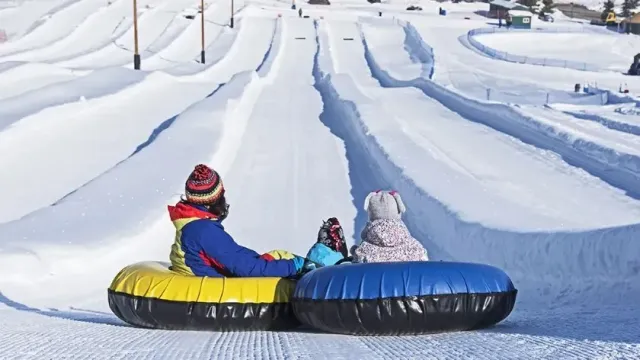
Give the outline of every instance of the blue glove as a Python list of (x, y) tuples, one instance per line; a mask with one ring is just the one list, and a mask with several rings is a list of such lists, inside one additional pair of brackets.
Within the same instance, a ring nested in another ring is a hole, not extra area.
[(328, 266), (335, 265), (338, 261), (345, 259), (341, 252), (335, 251), (329, 247), (322, 243), (317, 243), (308, 251), (307, 258), (323, 267)]

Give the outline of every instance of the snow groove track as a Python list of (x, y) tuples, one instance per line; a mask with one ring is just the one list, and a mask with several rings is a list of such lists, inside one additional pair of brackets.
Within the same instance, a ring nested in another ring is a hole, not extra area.
[(76, 2), (78, 0), (55, 0), (51, 1), (24, 1), (17, 7), (10, 9), (3, 10), (0, 14), (0, 23), (7, 33), (10, 40), (15, 41), (36, 29), (44, 23), (53, 15), (59, 11), (63, 11), (68, 5)]
[[(251, 189), (229, 179), (229, 196), (239, 201), (245, 190), (252, 191), (241, 204), (254, 204), (270, 199), (269, 191), (280, 194), (278, 201), (292, 202), (293, 191), (271, 178), (279, 178), (290, 187), (294, 182), (290, 175), (297, 174), (319, 186), (328, 175), (321, 166), (329, 166), (331, 176), (346, 176), (347, 168), (341, 169), (338, 162), (344, 158), (342, 144), (321, 127), (317, 116), (334, 131), (343, 131), (347, 154), (358, 146), (363, 152), (381, 150), (365, 132), (362, 121), (338, 98), (332, 98), (338, 87), (353, 81), (347, 74), (324, 76), (331, 72), (332, 63), (325, 36), (320, 32), (320, 48), (316, 54), (315, 32), (309, 21), (295, 19), (285, 22), (281, 42), (277, 42), (261, 68), (264, 76), (246, 73), (235, 77), (209, 98), (186, 111), (148, 147), (70, 196), (57, 206), (40, 210), (19, 221), (0, 225), (3, 240), (0, 249), (5, 254), (0, 269), (3, 274), (0, 305), (0, 358), (25, 359), (154, 359), (158, 358), (195, 359), (352, 359), (354, 355), (366, 359), (574, 359), (579, 360), (600, 357), (631, 359), (638, 353), (636, 320), (623, 313), (617, 316), (608, 313), (605, 306), (598, 310), (605, 313), (607, 325), (589, 307), (583, 311), (544, 303), (535, 312), (520, 303), (506, 324), (482, 331), (406, 337), (351, 337), (300, 331), (275, 333), (267, 332), (233, 333), (151, 331), (124, 326), (104, 305), (104, 289), (121, 264), (124, 253), (128, 260), (164, 257), (171, 241), (172, 228), (166, 219), (164, 205), (167, 197), (178, 192), (193, 163), (203, 161), (218, 165), (225, 178), (240, 176), (244, 166), (255, 157), (255, 172), (243, 174), (260, 180), (251, 182)], [(307, 233), (284, 234), (281, 227), (259, 236), (299, 236), (300, 246), (305, 248), (312, 242), (323, 214), (300, 214), (298, 221), (314, 220)], [(292, 140), (305, 131), (311, 131), (313, 136), (300, 140), (310, 145), (299, 158), (317, 167), (298, 168), (298, 173), (277, 170), (293, 166)], [(21, 289), (20, 284), (7, 285), (17, 264), (32, 270), (34, 283)], [(338, 192), (342, 202), (348, 199), (348, 181), (346, 177), (341, 189), (301, 191), (299, 201)], [(41, 294), (29, 298), (49, 308), (62, 304), (73, 305), (75, 309), (41, 310), (17, 302), (30, 292)], [(89, 287), (60, 298), (58, 293), (69, 288), (69, 279), (82, 284), (85, 277), (92, 280)], [(272, 139), (259, 132), (270, 126), (287, 127)], [(86, 254), (106, 254), (99, 257), (79, 257), (69, 254), (74, 247), (84, 247)], [(348, 216), (332, 212), (340, 205), (324, 199), (317, 204), (337, 216)], [(384, 170), (392, 163), (377, 157), (363, 166), (379, 166)], [(306, 98), (301, 108), (312, 111), (303, 113), (290, 109), (298, 96)], [(398, 189), (412, 199), (417, 187), (405, 185)], [(93, 302), (100, 303), (103, 311), (78, 311)], [(262, 155), (243, 151), (245, 146), (254, 146), (269, 152)], [(228, 220), (241, 226), (239, 210), (233, 204), (234, 212)], [(278, 223), (293, 221), (291, 213), (277, 216)], [(511, 246), (520, 248), (532, 239), (525, 236)], [(278, 247), (276, 242), (262, 241), (260, 247)], [(146, 168), (141, 177), (131, 175), (140, 167)], [(38, 249), (38, 254), (21, 251), (22, 247)], [(128, 237), (132, 231), (145, 233), (139, 238)], [(111, 222), (104, 222), (105, 212), (116, 218)], [(46, 230), (34, 225), (47, 223), (54, 225)], [(614, 336), (610, 330), (616, 327), (625, 327)], [(272, 216), (264, 210), (258, 220)], [(46, 284), (48, 292), (40, 293), (41, 284)], [(448, 216), (426, 221), (452, 220)], [(319, 94), (308, 91), (315, 84)], [(156, 220), (160, 221), (152, 230), (147, 229)], [(250, 238), (238, 238), (244, 243), (251, 243)], [(426, 199), (422, 199), (428, 209), (433, 207)], [(457, 240), (444, 237), (439, 243)], [(412, 208), (425, 208), (414, 201)], [(544, 269), (546, 260), (535, 264)], [(453, 230), (461, 224), (448, 223)], [(135, 206), (127, 200), (136, 197)], [(115, 221), (121, 228), (109, 227)], [(478, 256), (491, 252), (485, 248)], [(361, 166), (350, 161), (349, 166)]]
[[(640, 334), (640, 328), (626, 317), (618, 315), (624, 308), (633, 307), (631, 299), (640, 295), (637, 283), (640, 265), (635, 254), (640, 250), (640, 246), (634, 239), (639, 230), (638, 225), (578, 232), (514, 232), (488, 228), (477, 223), (463, 221), (458, 214), (425, 191), (428, 180), (419, 175), (421, 167), (430, 168), (427, 177), (438, 177), (443, 172), (435, 167), (424, 157), (416, 158), (417, 150), (398, 151), (408, 143), (392, 134), (399, 132), (396, 126), (369, 121), (377, 116), (407, 116), (385, 113), (380, 99), (370, 98), (361, 92), (349, 74), (351, 70), (359, 74), (362, 67), (355, 66), (340, 74), (332, 73), (329, 59), (321, 59), (318, 78), (325, 105), (334, 108), (333, 120), (337, 132), (341, 132), (347, 146), (347, 154), (359, 147), (372, 156), (386, 185), (399, 190), (405, 196), (407, 205), (415, 213), (409, 219), (414, 230), (429, 229), (421, 235), (432, 235), (429, 239), (422, 238), (428, 246), (435, 246), (438, 251), (436, 258), (489, 263), (502, 267), (512, 275), (522, 293), (515, 312), (505, 324), (484, 332), (465, 333), (466, 342), (454, 346), (457, 354), (453, 355), (444, 349), (429, 354), (451, 358), (463, 358), (464, 352), (475, 358), (544, 358), (584, 359), (606, 354), (615, 354), (622, 358), (637, 358), (640, 347), (636, 340)], [(630, 333), (612, 338), (606, 331), (577, 325), (576, 315), (598, 310), (609, 327), (629, 327)], [(478, 340), (493, 342), (489, 333), (500, 333), (501, 343), (491, 355), (480, 352), (472, 346)], [(353, 55), (339, 57), (334, 54), (333, 59), (352, 63)], [(462, 191), (454, 176), (448, 184)], [(561, 345), (554, 336), (564, 337), (567, 342)], [(341, 33), (334, 38), (348, 37), (352, 34)], [(384, 101), (393, 101), (392, 97), (383, 95)], [(412, 165), (400, 169), (398, 163)], [(596, 340), (612, 341), (605, 344)], [(523, 334), (537, 335), (531, 338)], [(419, 163), (409, 164), (414, 159)]]
[(378, 64), (368, 44), (365, 41), (366, 58), (373, 74), (383, 87), (414, 87), (420, 89), (426, 96), (434, 99), (453, 111), (471, 121), (491, 127), (531, 145), (558, 153), (568, 164), (580, 168), (627, 192), (632, 197), (640, 198), (640, 148), (633, 145), (635, 139), (602, 126), (598, 131), (582, 126), (582, 121), (545, 108), (530, 106), (512, 106), (496, 103), (488, 103), (467, 98), (458, 93), (427, 79), (421, 77), (410, 80), (402, 80), (395, 78)]
[[(30, 50), (0, 58), (0, 61), (14, 61), (51, 62), (61, 61), (84, 55), (98, 50), (112, 43), (113, 39), (122, 35), (126, 32), (132, 31), (131, 8), (131, 1), (125, 0), (115, 0), (109, 5), (104, 7), (87, 17), (68, 35), (43, 47)], [(142, 10), (147, 5), (158, 0), (139, 0), (138, 7)], [(139, 19), (141, 24), (146, 14), (142, 14)], [(121, 31), (121, 24), (125, 30)]]
[(77, 22), (82, 20), (102, 7), (106, 6), (106, 2), (95, 0), (80, 0), (72, 3), (68, 6), (52, 15), (51, 18), (27, 34), (17, 41), (0, 44), (0, 56), (7, 56), (24, 51), (42, 47), (69, 35), (77, 25)]
[(88, 100), (105, 96), (115, 93), (144, 80), (148, 74), (120, 68), (112, 68), (93, 72), (88, 75), (69, 81), (55, 83), (35, 90), (30, 91), (15, 97), (0, 100), (0, 139), (3, 130), (21, 119), (57, 105), (62, 105), (78, 101), (82, 98)]
[[(523, 276), (535, 270), (538, 264), (558, 260), (550, 268), (554, 269), (554, 275), (571, 274), (570, 278), (592, 276), (602, 276), (606, 274), (619, 273), (620, 277), (637, 275), (637, 268), (640, 264), (631, 254), (640, 249), (640, 245), (629, 236), (639, 229), (636, 225), (625, 227), (587, 231), (576, 233), (549, 233), (545, 232), (513, 233), (508, 231), (486, 228), (474, 223), (464, 223), (457, 215), (439, 204), (424, 215), (424, 221), (435, 239), (446, 239), (451, 243), (440, 244), (457, 259), (470, 259), (480, 257), (485, 261), (502, 266), (517, 274)], [(361, 126), (352, 129), (351, 133), (372, 134), (368, 137), (358, 138), (374, 156), (385, 175), (389, 175), (390, 182), (399, 181), (407, 193), (422, 193), (424, 197), (429, 198), (414, 181), (418, 181), (419, 177), (407, 178), (417, 166), (408, 166), (404, 171), (405, 175), (398, 177), (401, 172), (389, 159), (391, 154), (385, 152), (390, 146), (398, 151), (399, 144), (404, 143), (390, 136), (387, 145), (381, 145), (378, 138), (369, 137), (376, 133), (384, 134), (393, 132), (394, 127), (369, 121), (363, 123), (362, 116), (370, 117), (376, 113), (407, 118), (407, 114), (389, 114), (379, 105), (373, 105), (381, 102), (368, 97), (361, 92), (350, 76), (339, 74), (334, 74), (323, 80), (328, 98), (332, 98), (336, 109), (341, 109), (345, 124), (351, 119)], [(565, 259), (574, 257), (580, 248), (582, 252), (592, 248), (592, 257), (604, 253), (611, 253), (603, 258), (612, 260), (598, 266), (569, 262)], [(512, 252), (506, 251), (505, 244), (513, 244), (512, 251), (527, 253), (527, 256), (514, 257)], [(457, 179), (451, 178), (449, 185), (462, 189), (462, 184), (455, 186)], [(606, 244), (599, 240), (606, 235), (610, 240)], [(397, 157), (406, 162), (411, 156)], [(344, 93), (349, 94), (349, 100), (342, 97)], [(564, 256), (550, 256), (566, 252)], [(409, 153), (416, 154), (415, 149)], [(627, 256), (625, 260), (620, 256)], [(567, 241), (561, 239), (573, 239)], [(422, 163), (426, 160), (421, 158)]]
[[(343, 219), (352, 219), (355, 215), (349, 199), (349, 183), (343, 145), (318, 121), (323, 109), (322, 100), (313, 87), (312, 66), (317, 47), (315, 29), (312, 22), (306, 19), (288, 18), (284, 20), (282, 50), (277, 65), (280, 70), (264, 89), (253, 110), (239, 151), (228, 173), (221, 174), (228, 185), (227, 198), (234, 208), (233, 213), (225, 222), (238, 239), (260, 250), (267, 251), (272, 248), (287, 248), (297, 253), (304, 254), (315, 240), (317, 229), (324, 219), (333, 216)], [(278, 212), (266, 211), (263, 207), (255, 206), (256, 201), (262, 204), (278, 204)], [(349, 238), (353, 232), (352, 227), (345, 223), (345, 234)], [(269, 242), (264, 241), (265, 234), (275, 234)], [(281, 225), (284, 218), (289, 225), (284, 230)], [(245, 219), (254, 219), (249, 224)]]
[[(340, 73), (350, 74), (361, 93), (364, 103), (380, 103), (375, 107), (367, 106), (358, 108), (369, 127), (406, 140), (393, 148), (407, 156), (400, 156), (406, 162), (409, 169), (426, 167), (438, 174), (426, 178), (429, 188), (469, 218), (491, 227), (527, 230), (540, 230), (589, 229), (636, 223), (640, 215), (640, 204), (622, 194), (602, 181), (568, 165), (552, 153), (544, 151), (487, 127), (469, 121), (414, 88), (382, 88), (371, 75), (364, 57), (363, 42), (341, 41), (342, 38), (359, 38), (358, 28), (354, 22), (335, 22), (329, 27), (331, 46), (334, 62)], [(605, 215), (599, 210), (589, 206), (593, 201), (611, 210)], [(453, 188), (461, 189), (454, 193), (446, 190)], [(494, 205), (490, 211), (485, 207), (489, 203)], [(410, 156), (422, 153), (426, 156)], [(443, 182), (439, 178), (450, 178)]]
[[(123, 33), (119, 37), (98, 50), (81, 55), (73, 58), (54, 62), (59, 66), (70, 68), (85, 69), (114, 66), (123, 65), (132, 62), (134, 44), (133, 27), (131, 26)], [(139, 51), (144, 59), (145, 51), (163, 32), (165, 28), (178, 16), (180, 11), (193, 3), (193, 0), (162, 0), (150, 9), (145, 9), (139, 20)]]
[[(149, 56), (143, 63), (143, 69), (152, 70), (170, 66), (180, 62), (186, 62), (193, 61), (198, 57), (201, 50), (200, 35), (201, 30), (199, 21), (193, 20), (173, 41), (164, 48)], [(225, 29), (223, 24), (226, 22), (230, 12), (230, 2), (217, 0), (215, 3), (209, 5), (205, 10), (205, 49), (217, 40), (220, 35), (224, 33)]]
[(50, 85), (67, 81), (72, 80), (78, 77), (78, 72), (71, 70), (58, 68), (52, 65), (37, 63), (6, 63), (14, 65), (0, 72), (0, 83), (5, 84), (11, 84), (11, 86), (0, 86), (0, 100), (18, 96), (27, 92)]
[[(270, 74), (275, 55), (279, 53), (279, 40), (271, 44), (245, 43), (256, 51), (264, 50), (268, 53), (249, 57), (243, 61), (230, 62), (227, 69), (241, 72), (225, 81), (207, 98), (192, 105), (167, 123), (159, 132), (134, 154), (70, 194), (54, 206), (42, 208), (21, 219), (0, 225), (0, 233), (3, 239), (0, 249), (10, 260), (0, 266), (11, 266), (11, 258), (20, 263), (34, 265), (34, 269), (45, 266), (44, 273), (36, 269), (34, 281), (49, 271), (49, 266), (65, 267), (64, 261), (52, 260), (58, 252), (64, 257), (69, 255), (69, 249), (75, 247), (85, 251), (101, 251), (96, 249), (113, 247), (113, 241), (124, 244), (128, 241), (122, 239), (143, 232), (161, 218), (161, 231), (171, 230), (164, 227), (165, 223), (166, 199), (179, 193), (184, 181), (184, 173), (188, 173), (196, 162), (210, 162), (210, 156), (220, 149), (227, 150), (222, 160), (215, 158), (216, 164), (232, 158), (236, 144), (227, 144), (243, 132), (243, 124), (261, 89), (261, 85), (252, 69), (259, 69), (263, 75)], [(151, 235), (152, 249), (161, 249), (161, 257), (166, 255), (165, 249), (157, 245), (158, 238), (170, 239), (166, 232), (161, 235)], [(107, 282), (119, 265), (117, 255), (112, 263), (106, 262), (109, 268), (103, 279)], [(113, 212), (112, 216), (121, 225), (116, 229), (103, 221), (104, 212)], [(268, 26), (262, 28), (269, 34), (276, 20), (258, 19), (254, 24)], [(145, 170), (143, 177), (133, 175), (145, 164), (164, 164)], [(40, 249), (47, 257), (40, 258), (38, 254), (22, 250), (30, 246)], [(33, 228), (35, 223), (46, 223), (57, 224), (47, 228)], [(125, 207), (132, 197), (136, 199), (135, 205)], [(83, 226), (78, 227), (70, 226), (74, 222), (83, 222)], [(103, 286), (96, 284), (101, 298)], [(131, 246), (122, 246), (123, 251), (128, 252)], [(151, 256), (146, 248), (143, 257)], [(175, 170), (167, 173), (167, 167)], [(76, 214), (70, 218), (66, 214)]]
[(577, 118), (585, 120), (592, 121), (600, 123), (609, 128), (630, 134), (636, 135), (640, 135), (640, 126), (635, 124), (631, 124), (624, 122), (614, 120), (607, 117), (595, 114), (591, 114), (582, 112), (572, 111), (563, 111), (564, 113)]
[[(21, 159), (36, 159), (44, 153), (47, 157), (46, 166), (51, 168), (50, 184), (31, 193), (30, 198), (16, 198), (17, 193), (8, 191), (8, 185), (24, 174), (20, 170), (0, 174), (0, 182), (5, 190), (7, 202), (15, 204), (0, 213), (0, 222), (15, 220), (39, 208), (50, 205), (100, 174), (145, 145), (149, 133), (161, 131), (166, 122), (176, 118), (179, 113), (195, 102), (206, 97), (217, 84), (229, 81), (229, 75), (254, 69), (263, 61), (263, 54), (269, 51), (275, 22), (270, 19), (258, 18), (246, 25), (249, 29), (239, 31), (249, 34), (240, 37), (238, 47), (250, 49), (251, 53), (240, 50), (227, 54), (223, 61), (200, 74), (187, 77), (176, 77), (160, 73), (149, 74), (134, 72), (134, 76), (120, 76), (134, 70), (120, 69), (105, 69), (91, 75), (86, 80), (96, 85), (96, 81), (90, 81), (93, 75), (111, 78), (110, 74), (123, 79), (120, 84), (112, 83), (117, 89), (109, 95), (107, 89), (103, 89), (103, 96), (87, 101), (82, 101), (46, 108), (22, 119), (4, 131), (0, 131), (0, 149), (9, 149), (26, 140), (35, 141), (33, 146), (16, 148), (12, 155), (0, 158), (0, 164), (11, 166)], [(8, 108), (9, 121), (17, 119), (16, 113), (36, 99), (26, 98), (22, 103), (14, 102), (14, 109)], [(79, 79), (64, 92), (71, 95), (81, 89), (83, 79)], [(171, 101), (157, 103), (156, 99), (168, 92), (173, 93)], [(248, 36), (259, 31), (264, 32), (267, 36), (252, 38)], [(107, 153), (101, 150), (105, 148), (111, 148)], [(50, 133), (56, 133), (56, 137), (50, 137)], [(77, 155), (82, 150), (82, 156)]]

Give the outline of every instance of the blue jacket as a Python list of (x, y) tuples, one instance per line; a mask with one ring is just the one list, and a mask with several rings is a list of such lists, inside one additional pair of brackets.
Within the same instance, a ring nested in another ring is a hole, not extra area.
[(223, 225), (210, 213), (203, 207), (179, 202), (176, 206), (169, 206), (169, 213), (176, 230), (176, 236), (171, 253), (172, 270), (181, 273), (198, 276), (219, 277), (286, 277), (294, 275), (298, 272), (292, 260), (268, 260), (263, 258), (257, 252), (237, 244), (234, 240), (224, 229)]

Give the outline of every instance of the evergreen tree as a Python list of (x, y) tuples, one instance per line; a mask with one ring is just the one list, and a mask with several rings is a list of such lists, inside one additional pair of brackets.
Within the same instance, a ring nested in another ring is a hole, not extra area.
[(553, 0), (542, 0), (543, 6), (542, 10), (541, 8), (541, 13), (550, 13), (555, 6)]
[(609, 12), (613, 12), (614, 10), (615, 5), (614, 0), (605, 0), (604, 5), (604, 9), (601, 15), (602, 22), (603, 21), (605, 21)]
[(621, 15), (624, 17), (629, 17), (631, 14), (631, 10), (633, 10), (635, 8), (633, 2), (635, 0), (623, 0), (622, 9)]
[(537, 0), (517, 0), (517, 3), (521, 4), (531, 9), (535, 7), (537, 3)]
[(640, 0), (625, 0), (623, 1), (622, 10), (622, 16), (625, 17), (629, 17), (633, 14), (633, 10), (635, 10), (638, 6), (638, 4)]

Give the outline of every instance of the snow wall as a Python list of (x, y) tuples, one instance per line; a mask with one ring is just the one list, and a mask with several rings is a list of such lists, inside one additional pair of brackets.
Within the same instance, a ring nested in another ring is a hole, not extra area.
[[(32, 278), (36, 280), (72, 265), (64, 262), (65, 257), (78, 257), (78, 252), (85, 253), (87, 258), (94, 258), (96, 253), (120, 248), (131, 249), (132, 239), (143, 234), (152, 239), (158, 231), (168, 239), (172, 238), (174, 229), (166, 219), (166, 204), (178, 200), (184, 181), (184, 174), (191, 172), (193, 164), (210, 162), (213, 157), (223, 170), (232, 159), (252, 110), (264, 86), (272, 82), (280, 68), (279, 59), (281, 43), (281, 21), (277, 20), (271, 44), (262, 61), (255, 70), (236, 74), (227, 82), (219, 85), (206, 97), (175, 116), (164, 121), (153, 131), (148, 140), (127, 158), (50, 206), (39, 209), (18, 220), (0, 224), (0, 233), (3, 241), (0, 245), (0, 272), (6, 274), (4, 280), (11, 281), (15, 268), (30, 269)], [(24, 272), (15, 275), (16, 282), (24, 279)], [(109, 214), (109, 221), (104, 221), (105, 214)]]
[(484, 45), (474, 38), (476, 35), (496, 33), (512, 32), (525, 32), (530, 33), (534, 32), (543, 33), (571, 33), (594, 32), (583, 27), (577, 27), (573, 28), (536, 28), (531, 30), (523, 29), (513, 29), (507, 30), (503, 28), (481, 28), (468, 31), (467, 36), (468, 42), (479, 51), (489, 57), (500, 60), (516, 63), (544, 66), (567, 68), (584, 71), (603, 71), (602, 67), (584, 62), (580, 62), (557, 59), (545, 58), (539, 58), (527, 56), (516, 55), (494, 49)]
[[(365, 41), (366, 52), (365, 57), (371, 68), (373, 75), (386, 87), (414, 87), (419, 89), (428, 96), (438, 101), (453, 111), (470, 120), (490, 127), (519, 139), (524, 142), (540, 148), (553, 151), (562, 156), (565, 161), (574, 166), (581, 168), (615, 186), (633, 194), (640, 194), (640, 157), (630, 154), (621, 153), (597, 143), (590, 139), (576, 137), (576, 135), (562, 128), (552, 126), (550, 121), (541, 121), (525, 114), (518, 109), (518, 105), (514, 105), (470, 99), (452, 89), (446, 88), (429, 79), (421, 78), (405, 81), (395, 79), (377, 65)], [(422, 43), (414, 40), (406, 42), (408, 46), (404, 47), (411, 53), (422, 51), (411, 46)], [(433, 60), (425, 66), (432, 66)], [(417, 33), (412, 35), (420, 37)]]
[[(640, 246), (634, 239), (640, 227), (635, 225), (582, 232), (534, 232), (524, 233), (488, 228), (481, 224), (466, 222), (421, 187), (419, 177), (410, 178), (397, 164), (397, 160), (384, 149), (394, 146), (388, 127), (379, 135), (375, 129), (368, 128), (366, 114), (383, 114), (385, 110), (362, 94), (352, 78), (345, 74), (331, 74), (331, 60), (327, 51), (320, 51), (314, 70), (316, 87), (321, 94), (326, 108), (331, 108), (335, 118), (330, 126), (345, 142), (347, 149), (360, 148), (368, 156), (358, 160), (369, 163), (371, 175), (384, 178), (385, 182), (402, 193), (408, 208), (414, 209), (406, 220), (412, 232), (418, 236), (428, 248), (437, 250), (439, 258), (488, 263), (505, 269), (519, 284), (517, 279), (526, 279), (527, 286), (539, 289), (560, 284), (569, 292), (579, 292), (589, 283), (605, 282), (610, 284), (639, 275), (640, 261), (637, 256)], [(585, 163), (594, 161), (589, 154), (583, 154), (564, 136), (551, 129), (541, 128), (534, 119), (526, 118), (510, 107), (499, 104), (484, 103), (467, 99), (428, 80), (422, 79), (403, 82), (393, 79), (377, 65), (365, 42), (365, 54), (372, 73), (384, 87), (398, 87), (413, 86), (472, 120), (502, 128), (515, 135), (566, 152), (572, 152), (577, 157), (582, 156)], [(607, 151), (594, 151), (602, 161), (607, 161)]]

